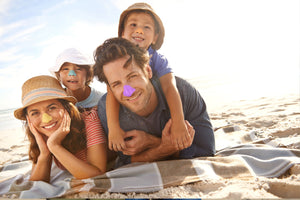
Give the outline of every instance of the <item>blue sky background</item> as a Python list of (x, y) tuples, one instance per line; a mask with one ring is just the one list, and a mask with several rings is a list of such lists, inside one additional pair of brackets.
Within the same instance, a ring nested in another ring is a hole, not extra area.
[[(166, 31), (165, 41), (160, 52), (166, 55), (176, 74), (185, 78), (202, 78), (204, 89), (211, 84), (223, 85), (222, 91), (214, 91), (222, 96), (225, 90), (240, 93), (240, 98), (256, 97), (261, 95), (276, 94), (283, 94), (291, 92), (299, 92), (299, 39), (300, 31), (299, 0), (152, 0), (147, 1), (156, 11), (163, 21)], [(0, 109), (13, 108), (21, 105), (21, 87), (24, 81), (33, 76), (44, 74), (49, 74), (48, 68), (54, 65), (56, 56), (66, 48), (75, 47), (80, 49), (92, 58), (93, 52), (105, 39), (117, 36), (117, 31), (119, 16), (123, 10), (132, 4), (140, 1), (124, 0), (0, 0)], [(93, 86), (105, 91), (105, 87), (94, 80)]]

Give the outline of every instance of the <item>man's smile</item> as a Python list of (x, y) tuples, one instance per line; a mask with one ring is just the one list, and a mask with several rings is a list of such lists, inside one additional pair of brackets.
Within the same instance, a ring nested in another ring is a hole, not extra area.
[(136, 100), (141, 96), (142, 92), (135, 92), (131, 97), (126, 99), (126, 101), (131, 101), (131, 102)]

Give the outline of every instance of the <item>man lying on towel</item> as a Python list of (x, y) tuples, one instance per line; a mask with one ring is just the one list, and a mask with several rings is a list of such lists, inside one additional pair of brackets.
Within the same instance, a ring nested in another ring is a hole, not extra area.
[[(159, 81), (156, 77), (152, 75), (152, 71), (149, 65), (149, 58), (148, 53), (127, 40), (120, 38), (113, 38), (107, 40), (95, 50), (95, 58), (94, 73), (100, 82), (105, 82), (112, 92), (116, 100), (120, 103), (119, 120), (120, 126), (125, 132), (125, 141), (126, 147), (119, 151), (116, 166), (117, 167), (134, 162), (147, 162), (170, 159), (185, 159), (203, 156), (213, 156), (215, 152), (215, 141), (212, 126), (206, 109), (206, 105), (203, 99), (197, 90), (186, 81), (176, 77), (176, 83), (181, 99), (186, 126), (190, 137), (188, 147), (180, 150), (176, 144), (172, 144), (171, 139), (171, 128), (172, 122), (169, 108), (167, 103)], [(108, 130), (106, 110), (106, 95), (104, 95), (98, 104), (98, 114), (105, 131), (108, 135)]]

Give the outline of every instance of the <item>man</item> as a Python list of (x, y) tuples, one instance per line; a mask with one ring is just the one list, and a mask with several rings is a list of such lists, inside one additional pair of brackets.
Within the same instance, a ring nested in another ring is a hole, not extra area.
[[(121, 152), (119, 152), (119, 158), (116, 166), (120, 166), (134, 162), (146, 162), (174, 158), (192, 158), (202, 156), (213, 156), (215, 152), (215, 144), (214, 135), (204, 101), (197, 90), (184, 80), (176, 77), (176, 84), (181, 97), (186, 125), (191, 138), (189, 147), (180, 151), (171, 143), (170, 132), (171, 123), (170, 116), (170, 112), (159, 82), (157, 78), (152, 76), (152, 70), (148, 64), (149, 58), (148, 53), (127, 40), (120, 38), (113, 38), (107, 40), (96, 49), (95, 56), (94, 75), (98, 77), (99, 81), (105, 82), (112, 92), (115, 98), (120, 104), (120, 111), (119, 115), (121, 128), (125, 130), (126, 134), (126, 148)], [(106, 96), (104, 95), (98, 104), (98, 114), (106, 133), (108, 133), (106, 113)]]

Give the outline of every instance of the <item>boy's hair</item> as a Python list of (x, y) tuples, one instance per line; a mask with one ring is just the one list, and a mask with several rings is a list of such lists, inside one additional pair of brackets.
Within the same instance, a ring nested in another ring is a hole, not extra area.
[(128, 9), (124, 10), (120, 16), (119, 23), (118, 33), (118, 37), (122, 37), (122, 35), (124, 31), (125, 23), (130, 13), (135, 12), (143, 12), (151, 15), (155, 23), (155, 33), (159, 35), (158, 36), (156, 43), (151, 45), (151, 47), (155, 50), (159, 50), (162, 45), (164, 40), (165, 32), (163, 24), (160, 18), (155, 12), (151, 6), (146, 3), (136, 3), (126, 8)]
[(147, 51), (142, 49), (126, 39), (120, 38), (110, 38), (112, 39), (107, 39), (103, 44), (97, 47), (94, 54), (95, 65), (93, 66), (94, 74), (98, 79), (100, 82), (104, 82), (108, 85), (108, 82), (103, 71), (103, 66), (106, 64), (129, 55), (139, 67), (140, 67), (143, 71), (145, 66), (149, 63), (149, 55)]

